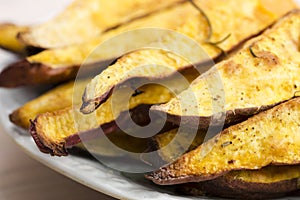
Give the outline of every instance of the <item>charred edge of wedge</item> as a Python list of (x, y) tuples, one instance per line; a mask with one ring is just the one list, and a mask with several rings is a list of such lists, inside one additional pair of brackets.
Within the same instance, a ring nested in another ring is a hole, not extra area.
[[(41, 139), (37, 133), (36, 126), (36, 118), (34, 121), (30, 121), (31, 123), (29, 130), (30, 133), (34, 141), (41, 152), (52, 155), (53, 156), (55, 155), (53, 150), (44, 145), (44, 144)], [(67, 152), (61, 152), (60, 156), (61, 155), (67, 155)]]
[[(52, 156), (65, 156), (69, 155), (69, 149), (71, 149), (78, 144), (81, 143), (81, 137), (83, 137), (86, 139), (91, 139), (89, 140), (95, 139), (99, 136), (98, 129), (93, 129), (88, 131), (76, 133), (67, 137), (62, 141), (58, 144), (52, 144), (54, 147), (49, 148), (49, 147), (45, 145), (44, 139), (40, 137), (39, 136), (36, 129), (36, 120), (35, 120), (31, 122), (31, 125), (29, 131), (37, 146), (42, 153), (50, 154)], [(106, 134), (116, 131), (118, 128), (117, 124), (113, 121), (113, 122), (108, 123), (101, 126), (99, 127), (104, 130), (102, 131)]]
[[(269, 109), (283, 102), (281, 102), (274, 104), (270, 105), (266, 105), (258, 107), (246, 108), (241, 109), (237, 108), (238, 109), (226, 111), (226, 115), (224, 118), (225, 112), (220, 116), (216, 117), (212, 116), (182, 116), (174, 115), (167, 113), (167, 121), (168, 121), (177, 125), (181, 125), (190, 127), (191, 128), (205, 130), (211, 126), (221, 126), (225, 125), (226, 126), (233, 125), (240, 122), (244, 121), (248, 118), (258, 113)], [(159, 114), (163, 115), (165, 114), (164, 112), (153, 109), (151, 109), (155, 112)]]
[[(100, 136), (99, 135), (98, 131), (97, 133), (98, 128), (83, 132), (75, 133), (65, 138), (64, 141), (58, 144), (52, 144), (55, 146), (50, 148), (45, 145), (42, 138), (39, 137), (36, 130), (36, 125), (34, 120), (30, 128), (31, 137), (32, 136), (36, 144), (41, 152), (52, 155), (53, 156), (67, 156), (69, 153), (69, 149), (71, 149), (78, 144), (81, 143), (81, 137), (83, 137), (86, 139), (91, 139), (89, 140), (95, 139)], [(115, 131), (119, 129), (117, 125), (114, 121), (100, 126), (103, 130), (105, 134), (107, 134)]]
[(45, 84), (51, 84), (63, 82), (74, 79), (76, 78), (78, 70), (82, 67), (84, 67), (84, 70), (82, 70), (79, 78), (87, 78), (96, 74), (100, 73), (113, 59), (109, 59), (98, 61), (91, 63), (83, 65), (85, 66), (75, 65), (66, 65), (59, 67), (54, 68), (42, 63), (32, 63), (25, 59), (12, 64), (6, 67), (0, 74), (0, 87), (15, 88), (15, 87), (32, 85)]
[(177, 177), (174, 178), (168, 171), (165, 167), (161, 167), (160, 170), (153, 173), (147, 174), (146, 173), (145, 178), (150, 180), (154, 182), (155, 184), (160, 185), (168, 185), (172, 184), (173, 185), (186, 183), (191, 182), (201, 182), (210, 180), (215, 179), (226, 174), (229, 172), (224, 172), (214, 175), (201, 176), (201, 179), (199, 176), (193, 175)]
[(298, 190), (299, 190), (299, 185), (298, 187), (299, 182), (298, 178), (294, 178), (289, 180), (284, 180), (271, 183), (247, 182), (240, 180), (231, 178), (224, 176), (212, 180), (198, 183), (189, 183), (183, 184), (178, 187), (178, 192), (191, 195), (197, 196), (201, 195), (216, 196), (226, 198), (232, 198), (239, 199), (243, 198), (248, 199), (256, 199), (277, 198)]
[(9, 113), (9, 118), (10, 122), (11, 122), (20, 127), (25, 128), (22, 121), (19, 117), (19, 112), (20, 112), (18, 108), (17, 110), (14, 110), (10, 115)]
[[(31, 124), (29, 131), (35, 142), (41, 152), (49, 154), (53, 156), (68, 156), (68, 150), (81, 142), (81, 138), (83, 138), (88, 141), (88, 140), (92, 140), (101, 137), (98, 130), (101, 129), (104, 134), (109, 134), (120, 129), (115, 120), (101, 125), (97, 128), (85, 131), (75, 133), (71, 134), (58, 143), (54, 143), (52, 142), (50, 146), (47, 146), (46, 140), (45, 138), (39, 136), (37, 132), (37, 122), (38, 116)], [(121, 113), (118, 118), (119, 119), (118, 123), (125, 124), (129, 117), (131, 117), (134, 122), (142, 126), (148, 124), (150, 121), (149, 117), (148, 112), (151, 106), (151, 105), (142, 104), (130, 110), (130, 116), (128, 116), (125, 111)]]
[(69, 80), (76, 77), (77, 72), (80, 66), (67, 67), (61, 68), (52, 68), (40, 63), (31, 63), (25, 59), (6, 67), (0, 74), (0, 87), (5, 87), (12, 88), (20, 86), (29, 85), (34, 85), (42, 83), (55, 83), (64, 81)]

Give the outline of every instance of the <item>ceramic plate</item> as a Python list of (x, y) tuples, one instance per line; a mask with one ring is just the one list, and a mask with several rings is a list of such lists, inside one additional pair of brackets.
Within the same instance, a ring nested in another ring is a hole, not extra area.
[[(96, 161), (90, 159), (74, 156), (63, 157), (59, 158), (40, 153), (33, 141), (25, 131), (17, 128), (9, 122), (8, 115), (16, 108), (20, 106), (27, 101), (35, 97), (46, 88), (22, 88), (12, 90), (0, 89), (0, 110), (1, 134), (5, 133), (9, 135), (29, 154), (37, 160), (66, 176), (96, 190), (116, 198), (127, 199), (136, 199), (163, 200), (168, 199), (173, 200), (196, 199), (209, 199), (204, 197), (195, 198), (173, 195), (172, 188), (165, 190), (155, 186), (140, 176), (128, 176), (107, 168)], [(9, 0), (0, 0), (0, 23), (5, 22), (12, 22), (20, 24), (32, 24), (44, 21), (54, 16), (64, 8), (71, 0), (47, 0), (42, 1), (38, 0)], [(0, 66), (4, 66), (18, 59), (12, 55), (0, 49)], [(300, 0), (296, 0), (298, 1), (300, 6)]]

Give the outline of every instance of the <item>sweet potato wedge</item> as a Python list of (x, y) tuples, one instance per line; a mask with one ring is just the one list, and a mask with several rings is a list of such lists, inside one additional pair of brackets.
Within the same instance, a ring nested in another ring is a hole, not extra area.
[[(206, 128), (210, 125), (214, 126), (235, 123), (244, 119), (252, 115), (298, 95), (299, 97), (300, 79), (300, 54), (299, 47), (300, 41), (299, 37), (300, 23), (300, 10), (294, 10), (276, 23), (275, 25), (260, 36), (254, 39), (241, 50), (230, 58), (216, 65), (193, 82), (190, 87), (195, 97), (194, 99), (190, 98), (190, 92), (185, 91), (164, 105), (154, 106), (152, 109), (158, 112), (167, 113), (169, 121), (177, 124), (188, 125), (197, 128)], [(186, 106), (187, 110), (181, 110), (182, 105)]]
[[(48, 112), (51, 112), (62, 109), (72, 106), (73, 97), (74, 81), (72, 81), (62, 85), (55, 87), (57, 88), (52, 89), (38, 97), (26, 103), (22, 106), (11, 113), (9, 117), (11, 122), (23, 128), (28, 129), (30, 125), (30, 120), (34, 120), (37, 115)], [(88, 82), (87, 80), (78, 80), (76, 83), (76, 88), (77, 92), (83, 91), (85, 87)]]
[(227, 173), (227, 174), (212, 180), (196, 183), (188, 183), (182, 185), (178, 187), (179, 192), (191, 195), (205, 195), (217, 197), (240, 199), (264, 199), (277, 198), (283, 196), (300, 189), (299, 185), (300, 169), (299, 165), (294, 166), (270, 166), (257, 170), (247, 170), (235, 171)]
[[(103, 42), (120, 34), (126, 31), (133, 30), (139, 28), (146, 27), (170, 29), (174, 30), (176, 27), (180, 26), (186, 21), (186, 17), (195, 15), (199, 12), (188, 3), (183, 3), (183, 4), (165, 9), (143, 18), (134, 21), (102, 34), (83, 43), (77, 45), (73, 45), (63, 48), (53, 49), (49, 49), (10, 65), (0, 74), (0, 86), (7, 87), (15, 87), (23, 85), (27, 85), (47, 83), (53, 83), (74, 78), (80, 67), (88, 67), (89, 64), (98, 63), (119, 56), (122, 52), (111, 46), (102, 46), (101, 51), (95, 52), (91, 57), (90, 53), (99, 45)], [(131, 38), (135, 38), (135, 43), (148, 43), (154, 40), (153, 36), (137, 33), (125, 41), (119, 44), (124, 50), (128, 50), (132, 47), (134, 47)], [(85, 61), (86, 57), (90, 60)], [(14, 80), (10, 79), (15, 76)], [(81, 65), (84, 63), (88, 65)]]
[[(300, 189), (299, 186), (298, 181), (300, 177), (300, 165), (294, 166), (268, 166), (258, 170), (244, 170), (232, 171), (224, 175), (212, 180), (200, 182), (182, 184), (178, 185), (178, 192), (190, 195), (203, 196), (203, 195), (208, 196), (231, 198), (261, 199), (278, 197), (294, 191)], [(180, 135), (178, 138), (174, 139), (177, 133), (178, 129), (175, 129), (155, 136), (151, 143), (151, 147), (158, 150), (159, 155), (162, 160), (161, 163), (169, 163), (179, 157), (186, 145), (189, 145), (188, 151), (191, 151), (201, 145), (204, 139), (205, 133), (204, 131), (199, 131), (190, 145), (187, 142), (191, 142), (184, 136), (189, 136), (185, 134)], [(171, 145), (172, 140), (176, 140)]]
[[(232, 171), (224, 175), (212, 180), (194, 183), (189, 183), (178, 185), (178, 192), (190, 195), (204, 196), (203, 195), (209, 196), (242, 199), (240, 198), (253, 199), (262, 199), (279, 197), (299, 189), (298, 181), (300, 177), (300, 165), (294, 166), (268, 166), (258, 170), (244, 170)], [(188, 129), (175, 138), (176, 134), (179, 134), (177, 129), (173, 129), (173, 130), (154, 136), (151, 143), (152, 150), (157, 150), (161, 159), (161, 163), (169, 163), (173, 161), (181, 155), (186, 147), (189, 147), (187, 151), (193, 150), (203, 143), (205, 135), (205, 131), (199, 131), (191, 143), (188, 133)]]
[[(279, 197), (299, 189), (298, 181), (300, 177), (300, 165), (294, 166), (268, 166), (258, 170), (244, 170), (232, 171), (224, 175), (212, 180), (194, 183), (189, 183), (178, 185), (178, 192), (190, 195), (203, 196), (210, 196), (228, 198), (262, 199)], [(161, 164), (165, 163), (169, 163), (175, 160), (182, 154), (184, 149), (189, 145), (188, 151), (194, 150), (196, 148), (204, 142), (205, 131), (199, 131), (193, 140), (194, 141), (190, 144), (188, 132), (184, 133), (175, 139), (178, 129), (173, 129), (173, 130), (154, 136), (151, 142), (151, 146), (152, 150), (157, 150), (161, 159)]]
[[(206, 15), (200, 14), (191, 17), (187, 19), (185, 24), (177, 28), (176, 31), (185, 35), (197, 42), (204, 49), (208, 56), (204, 57), (199, 55), (195, 56), (199, 59), (192, 62), (199, 63), (205, 63), (210, 57), (216, 61), (220, 59), (224, 52), (231, 52), (240, 43), (257, 34), (267, 26), (271, 24), (279, 16), (274, 13), (267, 11), (259, 1), (233, 1), (212, 0), (208, 1), (196, 1)], [(153, 67), (152, 72), (146, 71), (142, 74), (139, 74), (141, 70), (136, 70), (137, 74), (131, 73), (142, 64), (156, 64), (160, 61), (169, 60), (168, 54), (158, 52), (154, 54), (148, 53), (144, 51), (144, 53), (138, 52), (131, 53), (126, 57), (132, 57), (132, 64), (123, 63), (122, 60), (110, 66), (92, 80), (87, 87), (83, 100), (82, 112), (87, 113), (91, 112), (98, 106), (106, 100), (115, 86), (120, 85), (131, 79), (143, 78), (154, 79), (156, 78), (161, 79), (168, 77), (176, 71), (183, 71), (189, 68), (194, 67), (181, 61), (177, 63), (171, 62), (166, 66), (170, 67), (174, 70), (162, 72), (160, 67)], [(165, 46), (180, 45), (186, 43), (186, 39), (172, 38), (174, 36), (166, 36), (162, 41)], [(197, 51), (191, 48), (182, 49), (182, 54), (193, 56)], [(144, 57), (150, 56), (151, 60), (146, 58), (141, 64), (140, 62)], [(122, 65), (122, 70), (120, 70), (120, 62)], [(107, 81), (107, 76), (112, 77)], [(241, 7), (246, 9), (241, 11)], [(114, 75), (118, 72), (118, 76)]]
[(24, 54), (26, 53), (25, 49), (26, 49), (24, 44), (21, 43), (17, 38), (18, 33), (21, 32), (28, 30), (29, 27), (25, 26), (18, 26), (13, 24), (7, 23), (5, 24), (0, 24), (0, 47), (4, 49), (8, 50), (12, 52), (20, 54)]
[(32, 46), (45, 49), (52, 48), (56, 48), (70, 45), (83, 42), (88, 40), (107, 30), (112, 29), (123, 24), (144, 16), (159, 10), (183, 1), (184, 0), (173, 0), (167, 1), (159, 0), (154, 3), (150, 0), (114, 0), (110, 1), (92, 0), (74, 0), (74, 2), (70, 5), (61, 13), (53, 19), (40, 25), (33, 27), (19, 35), (19, 38), (28, 46)]
[[(67, 155), (67, 148), (71, 147), (81, 142), (81, 137), (88, 137), (94, 140), (98, 134), (97, 128), (101, 128), (105, 134), (118, 130), (118, 125), (114, 122), (117, 118), (124, 122), (128, 116), (123, 114), (123, 111), (131, 110), (132, 118), (136, 118), (136, 123), (144, 123), (149, 121), (148, 112), (150, 105), (166, 102), (173, 97), (173, 93), (162, 86), (153, 84), (155, 85), (145, 85), (140, 88), (138, 93), (134, 93), (130, 99), (128, 107), (126, 103), (118, 103), (114, 104), (114, 98), (112, 98), (104, 104), (94, 113), (90, 115), (82, 115), (78, 109), (72, 107), (39, 115), (32, 123), (30, 130), (33, 137), (36, 143), (42, 152), (48, 153), (59, 156)], [(119, 97), (115, 97), (122, 101), (124, 100)]]
[(269, 165), (294, 165), (300, 163), (299, 151), (300, 149), (299, 137), (300, 129), (300, 98), (298, 97), (281, 104), (271, 109), (258, 114), (239, 124), (229, 127), (216, 136), (201, 145), (196, 149), (182, 156), (174, 162), (146, 176), (155, 183), (163, 185), (184, 183), (189, 182), (197, 182), (215, 179), (231, 171), (240, 170), (251, 170), (260, 169)]

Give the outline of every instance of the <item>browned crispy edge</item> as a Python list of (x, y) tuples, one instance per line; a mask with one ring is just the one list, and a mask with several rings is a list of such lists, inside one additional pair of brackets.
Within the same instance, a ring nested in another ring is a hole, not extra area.
[(14, 123), (16, 125), (25, 129), (29, 127), (25, 127), (23, 123), (22, 122), (22, 121), (19, 117), (19, 112), (20, 112), (18, 108), (17, 110), (15, 110), (11, 113), (9, 114), (9, 118), (10, 122)]
[(37, 133), (35, 123), (36, 123), (35, 119), (33, 122), (32, 120), (30, 121), (31, 125), (29, 131), (33, 139), (40, 151), (44, 153), (48, 153), (52, 155), (53, 155), (53, 151), (49, 148), (44, 145)]
[(270, 183), (248, 182), (232, 178), (234, 177), (227, 177), (226, 175), (220, 177), (213, 180), (196, 183), (189, 183), (183, 184), (178, 186), (178, 191), (181, 193), (197, 196), (202, 195), (213, 196), (218, 197), (229, 198), (242, 199), (240, 198), (249, 199), (262, 199), (275, 198), (280, 197), (295, 191), (299, 190), (299, 181), (297, 177), (293, 179), (274, 182)]
[[(52, 155), (53, 156), (66, 156), (69, 154), (68, 149), (73, 147), (80, 143), (81, 143), (81, 138), (83, 137), (86, 139), (95, 139), (100, 136), (99, 135), (98, 129), (94, 129), (84, 132), (79, 132), (64, 138), (64, 141), (63, 141), (58, 144), (52, 144), (56, 147), (55, 148), (46, 146), (44, 142), (44, 139), (40, 137), (39, 136), (36, 129), (36, 120), (32, 121), (31, 120), (31, 125), (29, 131), (37, 146), (41, 152)], [(118, 130), (118, 127), (114, 121), (109, 123), (108, 123), (101, 126), (100, 127), (104, 133), (104, 134), (108, 134), (114, 131)]]
[(270, 105), (264, 105), (259, 107), (245, 108), (238, 108), (234, 110), (230, 110), (226, 111), (221, 115), (215, 116), (184, 116), (174, 115), (167, 113), (161, 112), (163, 111), (151, 110), (157, 113), (162, 115), (167, 114), (167, 121), (171, 122), (177, 125), (187, 126), (191, 128), (205, 130), (209, 128), (211, 126), (217, 127), (222, 126), (227, 126), (235, 124), (244, 121), (253, 115), (257, 114), (258, 113), (269, 109), (283, 102), (278, 102), (278, 103)]
[[(115, 59), (111, 59), (103, 60), (97, 62), (85, 64), (81, 70), (80, 69), (81, 66), (82, 65), (67, 65), (63, 67), (53, 68), (44, 64), (40, 63), (32, 63), (25, 59), (20, 61), (12, 64), (6, 67), (0, 74), (0, 87), (15, 88), (15, 87), (45, 84), (53, 84), (63, 82), (77, 78), (87, 78), (94, 75), (99, 73), (106, 67)], [(77, 74), (79, 70), (80, 70), (80, 75)]]
[(78, 70), (79, 66), (66, 67), (60, 68), (52, 68), (40, 63), (31, 63), (25, 59), (20, 61), (12, 64), (5, 68), (0, 74), (0, 87), (5, 87), (12, 88), (20, 86), (31, 85), (35, 85), (43, 83), (56, 83), (68, 80), (75, 78)]
[[(67, 137), (62, 141), (58, 143), (52, 144), (51, 143), (51, 147), (46, 145), (46, 142), (44, 142), (44, 138), (40, 137), (37, 132), (36, 127), (37, 118), (33, 121), (31, 121), (31, 125), (29, 131), (37, 146), (41, 152), (49, 154), (53, 156), (68, 156), (68, 149), (69, 149), (80, 143), (83, 137), (85, 141), (92, 140), (103, 136), (99, 133), (102, 133), (106, 135), (119, 130), (119, 128), (115, 120), (101, 125), (97, 128), (82, 132), (75, 133)], [(140, 125), (144, 125), (149, 123), (150, 121), (148, 113), (151, 105), (146, 105), (144, 104), (130, 110), (130, 116), (134, 122)], [(124, 112), (119, 115), (118, 119), (118, 123), (126, 124), (129, 116)]]

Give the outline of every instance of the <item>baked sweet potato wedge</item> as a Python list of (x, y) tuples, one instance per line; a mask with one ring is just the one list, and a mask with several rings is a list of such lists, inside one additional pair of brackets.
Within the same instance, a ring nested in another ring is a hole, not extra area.
[(154, 3), (150, 0), (113, 0), (109, 1), (101, 0), (74, 0), (65, 10), (53, 19), (40, 25), (33, 27), (19, 35), (19, 37), (26, 45), (44, 49), (61, 47), (83, 42), (88, 40), (108, 30), (116, 27), (159, 10), (183, 1), (184, 0), (171, 0), (167, 1), (159, 0)]
[[(169, 121), (177, 124), (188, 125), (197, 128), (206, 128), (210, 125), (214, 126), (235, 123), (244, 119), (252, 115), (298, 95), (299, 97), (300, 79), (300, 53), (299, 49), (300, 41), (299, 37), (300, 23), (300, 10), (294, 10), (276, 23), (273, 27), (266, 31), (260, 36), (254, 39), (241, 50), (230, 58), (219, 63), (196, 79), (191, 85), (191, 89), (195, 98), (190, 98), (190, 91), (185, 91), (167, 103), (163, 105), (154, 106), (152, 109), (158, 112), (167, 113)], [(180, 109), (183, 105), (188, 109), (185, 110)]]
[(25, 26), (18, 26), (13, 24), (7, 23), (5, 24), (0, 24), (0, 47), (6, 50), (8, 50), (12, 52), (20, 54), (24, 54), (26, 53), (25, 49), (26, 49), (24, 44), (19, 41), (18, 42), (17, 36), (19, 32), (22, 32), (28, 30), (29, 27)]
[[(196, 15), (186, 19), (186, 23), (176, 29), (176, 31), (185, 35), (197, 42), (206, 52), (207, 56), (196, 55), (197, 60), (192, 60), (188, 58), (192, 63), (204, 63), (211, 58), (217, 61), (225, 52), (229, 52), (236, 48), (241, 43), (257, 34), (273, 22), (279, 15), (267, 10), (260, 1), (251, 0), (247, 1), (242, 1), (228, 0), (230, 1), (215, 0), (205, 1), (199, 0), (195, 1), (202, 11)], [(82, 112), (87, 113), (91, 112), (98, 106), (106, 100), (115, 86), (120, 85), (131, 79), (143, 78), (150, 79), (162, 79), (170, 76), (176, 71), (183, 71), (194, 66), (181, 61), (177, 63), (171, 62), (166, 65), (172, 69), (165, 72), (161, 71), (162, 67), (153, 67), (151, 72), (146, 70), (141, 74), (141, 70), (135, 70), (142, 64), (155, 64), (159, 63), (164, 64), (162, 61), (170, 59), (168, 54), (158, 51), (153, 55), (151, 51), (142, 53), (139, 51), (128, 54), (127, 57), (132, 57), (132, 64), (122, 63), (122, 70), (120, 70), (120, 65), (122, 59), (115, 64), (110, 66), (92, 80), (87, 87), (83, 100)], [(186, 43), (186, 38), (174, 38), (168, 35), (160, 41), (167, 47), (172, 46), (181, 45)], [(199, 51), (192, 48), (181, 48), (181, 54), (191, 56)], [(144, 59), (145, 56), (152, 59)], [(242, 11), (240, 8), (246, 8)], [(202, 12), (206, 12), (205, 16)], [(118, 72), (118, 76), (114, 75)], [(106, 79), (109, 75), (110, 79)], [(140, 63), (141, 59), (144, 62)]]
[[(34, 120), (37, 115), (44, 113), (63, 109), (72, 106), (73, 99), (74, 81), (72, 81), (62, 85), (55, 87), (57, 88), (52, 89), (36, 98), (26, 103), (22, 106), (11, 113), (9, 117), (11, 122), (23, 128), (28, 129), (30, 125), (30, 120)], [(78, 93), (83, 92), (85, 87), (88, 82), (87, 80), (77, 80), (76, 85), (76, 89)]]
[[(110, 45), (106, 46), (104, 44), (99, 52), (99, 50), (90, 55), (96, 47), (102, 43), (124, 32), (144, 27), (149, 28), (161, 28), (174, 30), (176, 27), (180, 26), (186, 21), (186, 17), (195, 15), (199, 12), (189, 3), (184, 3), (179, 6), (174, 6), (160, 11), (143, 18), (141, 18), (97, 36), (84, 43), (68, 46), (63, 48), (49, 49), (12, 64), (2, 71), (0, 75), (0, 86), (7, 87), (15, 87), (23, 85), (27, 85), (47, 83), (53, 83), (70, 79), (75, 78), (76, 74), (80, 67), (89, 67), (89, 64), (97, 64), (109, 59), (119, 56), (125, 49), (125, 51), (135, 47), (134, 44), (146, 44), (151, 42), (156, 38), (151, 35), (146, 35), (140, 32), (131, 32), (127, 39), (123, 40), (118, 43), (123, 48), (115, 48)], [(134, 37), (135, 43), (131, 42)], [(14, 80), (10, 79), (15, 76)], [(97, 68), (101, 68), (99, 64)]]
[(196, 183), (190, 183), (184, 184), (179, 186), (178, 190), (183, 193), (191, 195), (205, 195), (217, 197), (240, 199), (264, 199), (277, 198), (291, 193), (300, 189), (299, 185), (300, 169), (299, 165), (294, 166), (270, 166), (257, 170), (243, 170), (230, 172), (222, 176), (212, 180)]
[[(262, 199), (279, 197), (299, 189), (298, 181), (300, 177), (300, 165), (294, 166), (269, 166), (256, 170), (244, 170), (232, 171), (224, 175), (212, 180), (200, 182), (189, 183), (178, 185), (178, 192), (190, 195), (203, 196), (210, 196), (228, 198), (234, 198), (238, 199), (242, 198), (251, 199)], [(151, 142), (150, 141), (152, 150), (157, 150), (161, 160), (160, 164), (169, 163), (177, 159), (185, 150), (190, 151), (196, 149), (204, 140), (206, 133), (205, 131), (198, 131), (191, 144), (191, 139), (187, 128), (186, 132), (178, 133), (178, 129), (174, 129), (167, 132), (154, 136)]]
[[(82, 137), (94, 139), (100, 135), (96, 128), (101, 128), (104, 134), (110, 133), (119, 129), (119, 128), (115, 122), (117, 118), (122, 122), (119, 123), (125, 122), (129, 116), (123, 112), (130, 110), (132, 116), (131, 117), (136, 119), (136, 123), (145, 123), (149, 121), (148, 110), (149, 112), (150, 105), (166, 102), (173, 97), (173, 93), (162, 86), (153, 84), (151, 85), (145, 85), (141, 87), (133, 94), (129, 101), (129, 105), (123, 102), (123, 98), (119, 96), (110, 98), (105, 104), (101, 105), (97, 111), (90, 115), (82, 115), (76, 107), (72, 108), (72, 107), (39, 115), (37, 117), (32, 123), (30, 131), (36, 143), (42, 152), (48, 153), (59, 156), (67, 155), (67, 148), (71, 147), (81, 142), (80, 135)], [(116, 99), (122, 101), (117, 103), (115, 101)]]
[[(300, 177), (300, 165), (294, 166), (269, 166), (256, 170), (244, 170), (232, 171), (224, 175), (212, 180), (200, 182), (189, 183), (178, 185), (178, 192), (190, 195), (205, 196), (210, 196), (228, 198), (234, 198), (239, 199), (243, 198), (250, 199), (262, 199), (279, 197), (299, 189), (298, 181)], [(184, 132), (178, 133), (178, 129), (174, 129), (164, 133), (154, 136), (151, 142), (151, 146), (152, 150), (157, 150), (161, 160), (161, 164), (165, 163), (169, 163), (177, 159), (185, 151), (183, 150), (190, 151), (196, 149), (203, 142), (206, 135), (206, 131), (198, 131), (196, 136), (193, 139), (187, 128)]]
[(174, 162), (146, 176), (155, 183), (163, 185), (184, 183), (189, 182), (197, 182), (211, 180), (221, 176), (231, 171), (242, 170), (251, 170), (260, 169), (269, 165), (294, 165), (300, 163), (300, 157), (299, 153), (300, 147), (299, 139), (300, 127), (300, 98), (298, 97), (283, 103), (271, 109), (258, 114), (239, 124), (229, 127), (216, 136), (201, 145), (196, 149), (182, 156)]

